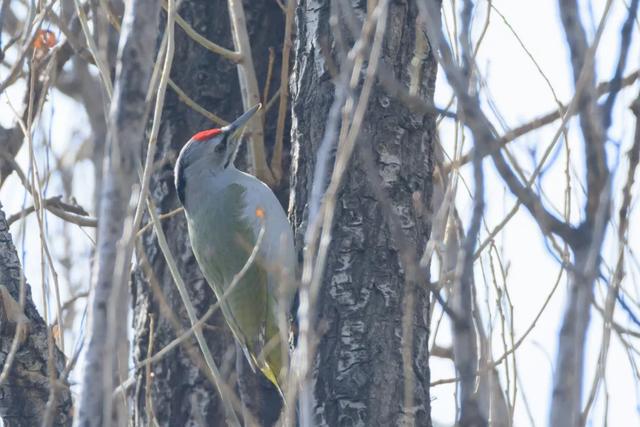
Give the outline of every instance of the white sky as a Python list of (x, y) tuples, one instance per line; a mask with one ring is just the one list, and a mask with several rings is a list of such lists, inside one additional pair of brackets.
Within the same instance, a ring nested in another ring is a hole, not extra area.
[[(490, 25), (477, 60), (487, 84), (491, 98), (509, 128), (515, 127), (552, 110), (556, 104), (549, 86), (500, 16), (493, 12)], [(497, 240), (504, 264), (508, 266), (507, 285), (514, 308), (514, 321), (517, 340), (530, 325), (553, 286), (559, 271), (559, 265), (549, 254), (536, 225), (522, 207)], [(493, 0), (494, 7), (501, 12), (546, 75), (560, 100), (566, 105), (573, 91), (572, 76), (567, 48), (558, 13), (557, 0), (529, 1)], [(547, 425), (558, 334), (564, 306), (566, 283), (565, 277), (535, 328), (517, 352), (518, 390), (526, 395), (535, 425)], [(611, 425), (640, 425), (637, 388), (626, 355), (614, 334), (612, 339), (607, 366), (609, 400), (608, 421)], [(598, 81), (611, 79), (617, 61), (620, 28), (627, 14), (623, 1), (614, 1), (597, 54)], [(515, 203), (489, 161), (485, 161), (484, 167), (487, 184), (485, 198), (487, 205), (485, 219), (491, 229), (502, 220)], [(625, 152), (629, 149), (633, 135), (634, 117), (627, 108), (638, 93), (638, 84), (619, 96), (609, 137)], [(535, 159), (539, 160), (559, 126), (559, 122), (512, 142), (510, 149), (528, 173), (534, 168), (531, 151), (535, 149)], [(564, 149), (541, 181), (547, 197), (557, 209), (562, 209), (564, 197)], [(432, 387), (432, 414), (435, 421), (452, 425), (455, 413), (454, 387), (450, 385)], [(582, 200), (576, 180), (583, 181), (582, 141), (573, 119), (569, 135), (574, 171), (572, 213), (581, 212)], [(589, 331), (584, 394), (589, 394), (602, 334), (602, 322), (599, 314), (592, 310), (592, 321)], [(480, 305), (486, 309), (486, 297), (491, 305), (494, 328), (494, 357), (499, 357), (504, 351), (499, 332), (500, 325), (495, 308), (496, 294), (478, 273), (477, 278)], [(591, 41), (604, 7), (605, 1), (582, 2), (582, 14)], [(453, 363), (432, 358), (431, 365), (432, 381), (454, 377)], [(436, 105), (445, 105), (451, 94), (441, 71), (436, 86)], [(640, 66), (637, 25), (627, 65), (627, 74)], [(467, 224), (470, 216), (471, 202), (465, 188), (458, 190), (458, 208)], [(520, 397), (515, 406), (515, 421), (518, 426), (532, 425)], [(599, 402), (592, 411), (588, 425), (603, 425), (602, 387)], [(454, 136), (450, 122), (441, 127), (441, 141), (451, 151)], [(626, 156), (616, 171), (615, 197), (618, 202), (622, 179), (626, 176)], [(609, 266), (613, 262), (617, 243), (608, 238), (604, 253)], [(480, 10), (474, 29), (476, 37), (484, 20), (487, 2), (479, 1)], [(631, 243), (638, 232), (637, 209), (632, 212), (630, 231)], [(637, 297), (635, 284), (628, 276), (622, 284)], [(612, 165), (619, 156), (610, 142), (609, 160)], [(441, 344), (448, 344), (450, 337), (446, 328), (442, 328)], [(627, 325), (627, 316), (618, 309), (615, 318)], [(462, 173), (467, 182), (472, 182), (468, 166)], [(607, 289), (601, 283), (595, 290), (601, 296)], [(488, 277), (488, 264), (486, 255), (483, 260)], [(494, 120), (494, 124), (501, 131), (500, 122)], [(587, 10), (593, 8), (593, 19)], [(638, 252), (638, 244), (631, 244)]]

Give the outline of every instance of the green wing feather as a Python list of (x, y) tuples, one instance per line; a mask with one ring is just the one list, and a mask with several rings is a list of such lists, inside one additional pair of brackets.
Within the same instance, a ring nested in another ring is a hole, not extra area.
[[(244, 267), (256, 243), (258, 234), (253, 225), (245, 216), (245, 188), (237, 184), (231, 184), (217, 195), (215, 205), (194, 214), (204, 216), (200, 218), (188, 218), (189, 232), (194, 253), (206, 279), (213, 289), (218, 299), (222, 299), (225, 292), (231, 284), (235, 275)], [(226, 321), (243, 350), (252, 368), (258, 369), (280, 390), (279, 378), (282, 367), (282, 358), (279, 332), (274, 314), (275, 301), (269, 290), (269, 280), (267, 270), (256, 260), (224, 299), (221, 308)], [(255, 303), (264, 300), (263, 304)]]

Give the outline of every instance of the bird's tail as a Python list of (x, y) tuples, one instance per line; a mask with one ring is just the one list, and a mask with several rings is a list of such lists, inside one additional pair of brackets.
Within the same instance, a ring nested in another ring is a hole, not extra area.
[(270, 363), (265, 363), (260, 369), (263, 374), (276, 388), (284, 400), (284, 393), (276, 372), (269, 364)]

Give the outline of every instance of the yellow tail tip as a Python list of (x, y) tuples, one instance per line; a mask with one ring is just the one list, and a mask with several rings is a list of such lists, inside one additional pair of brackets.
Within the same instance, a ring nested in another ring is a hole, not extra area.
[(267, 364), (264, 365), (264, 366), (260, 368), (261, 371), (266, 378), (276, 387), (278, 391), (284, 399), (284, 394), (280, 383), (277, 377), (277, 376), (271, 367)]

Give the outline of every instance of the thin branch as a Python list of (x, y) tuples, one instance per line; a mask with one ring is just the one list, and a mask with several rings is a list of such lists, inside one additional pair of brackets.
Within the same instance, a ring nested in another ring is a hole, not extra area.
[[(156, 427), (159, 427), (155, 413), (152, 396), (152, 383), (153, 379), (151, 362), (145, 366), (145, 407), (147, 415), (147, 419)], [(152, 354), (154, 350), (154, 343), (156, 331), (155, 330), (155, 317), (151, 314), (149, 322), (149, 340), (147, 348), (147, 354)]]
[(621, 80), (626, 64), (628, 55), (631, 45), (631, 39), (633, 31), (633, 23), (637, 16), (638, 8), (640, 0), (632, 0), (628, 10), (627, 18), (624, 23), (621, 30), (619, 57), (614, 76), (612, 80), (612, 89), (603, 106), (603, 113), (604, 124), (603, 124), (605, 131), (611, 125), (611, 115), (617, 94), (623, 86)]
[[(225, 48), (209, 40), (200, 34), (186, 21), (178, 14), (176, 14), (175, 21), (186, 34), (192, 39), (206, 49), (227, 59), (236, 64), (242, 60), (242, 54)], [(167, 11), (167, 0), (163, 0), (163, 8)]]
[(546, 83), (555, 101), (561, 109), (562, 108), (559, 99), (555, 90), (552, 84), (540, 65), (513, 27), (507, 19), (492, 3), (489, 7), (497, 13), (500, 17), (504, 24), (510, 31), (513, 35), (522, 49), (533, 64)]
[(270, 90), (271, 82), (275, 60), (275, 50), (272, 46), (268, 48), (269, 53), (268, 60), (267, 72), (264, 84), (261, 104), (265, 105), (268, 101), (269, 94)]
[(605, 27), (612, 0), (607, 2), (592, 45), (587, 48), (586, 36), (580, 20), (577, 2), (573, 0), (559, 0), (561, 19), (571, 54), (576, 92), (576, 98), (585, 98), (585, 106), (580, 111), (579, 119), (584, 141), (587, 181), (587, 201), (585, 209), (585, 220), (579, 227), (579, 241), (568, 242), (572, 247), (574, 255), (574, 269), (570, 278), (569, 291), (559, 336), (553, 390), (553, 397), (550, 413), (549, 424), (554, 427), (574, 425), (580, 423), (586, 336), (588, 325), (594, 284), (599, 271), (601, 249), (610, 213), (610, 174), (606, 161), (604, 120), (595, 98), (594, 70), (595, 52)]
[(186, 94), (172, 79), (168, 79), (168, 84), (176, 93), (181, 101), (194, 110), (210, 120), (214, 123), (219, 126), (225, 126), (229, 123), (212, 112), (210, 112), (200, 105)]
[[(518, 339), (509, 350), (505, 351), (502, 355), (495, 359), (485, 366), (480, 366), (475, 375), (478, 377), (492, 369), (499, 367), (507, 358), (518, 350), (524, 342), (527, 337), (533, 330), (543, 314), (561, 282), (560, 281), (565, 270), (561, 268), (553, 286), (534, 318), (523, 334)], [(434, 381), (430, 383), (430, 387), (458, 382), (460, 381), (460, 377), (453, 378), (448, 378)]]
[(285, 18), (285, 30), (281, 66), (280, 93), (278, 115), (275, 141), (271, 163), (271, 170), (276, 183), (280, 182), (282, 178), (282, 158), (283, 142), (287, 104), (289, 96), (289, 62), (290, 52), (292, 44), (291, 37), (293, 22), (295, 8), (297, 4), (297, 0), (288, 0)]
[[(552, 123), (561, 118), (566, 114), (573, 116), (579, 112), (580, 107), (569, 112), (564, 105), (561, 109), (555, 110), (547, 113), (506, 133), (497, 139), (495, 146), (491, 152), (483, 153), (483, 157), (492, 154), (494, 150), (500, 150), (505, 147), (508, 143), (534, 130)], [(454, 169), (458, 168), (467, 163), (471, 160), (472, 154), (470, 152), (463, 155), (458, 159), (443, 166), (443, 173), (447, 174)], [(631, 73), (620, 81), (620, 87), (623, 88), (634, 84), (640, 76), (640, 70), (636, 70), (635, 72)], [(611, 80), (599, 84), (596, 90), (597, 96), (601, 96), (613, 90), (615, 81)]]
[(625, 247), (630, 219), (629, 214), (632, 198), (632, 190), (634, 183), (634, 176), (640, 160), (640, 94), (630, 108), (636, 118), (634, 141), (628, 153), (629, 163), (626, 180), (622, 190), (622, 200), (618, 215), (619, 221), (617, 236), (618, 240), (618, 258), (611, 282), (608, 288), (602, 315), (604, 320), (602, 342), (596, 373), (585, 407), (582, 412), (581, 417), (584, 426), (600, 385), (604, 379), (610, 340), (611, 330), (613, 326), (613, 316), (620, 288), (624, 275), (624, 259)]
[[(62, 219), (76, 224), (81, 226), (96, 227), (97, 225), (97, 219), (89, 216), (81, 207), (62, 202), (61, 196), (55, 196), (42, 201), (43, 206), (52, 213)], [(7, 219), (7, 223), (10, 225), (33, 212), (36, 210), (36, 206), (33, 205), (12, 215)]]
[[(172, 217), (180, 213), (184, 213), (184, 209), (183, 207), (179, 207), (167, 213), (158, 216), (161, 221)], [(137, 231), (137, 237), (141, 237), (144, 232), (151, 228), (153, 224), (152, 223), (148, 223), (143, 226)]]
[(157, 144), (157, 140), (162, 114), (167, 86), (172, 67), (175, 48), (174, 27), (174, 23), (177, 16), (176, 9), (176, 5), (174, 0), (169, 0), (167, 15), (167, 22), (165, 30), (166, 38), (167, 42), (162, 69), (158, 86), (151, 128), (147, 146), (145, 162), (142, 173), (140, 191), (133, 221), (133, 230), (127, 245), (125, 257), (123, 276), (129, 273), (131, 255), (133, 251), (134, 241), (137, 235), (145, 208), (148, 191), (152, 173)]
[[(246, 110), (260, 103), (260, 94), (254, 67), (243, 6), (241, 0), (228, 0), (229, 12), (231, 22), (233, 39), (235, 48), (243, 58), (238, 64), (238, 74), (244, 109)], [(264, 139), (263, 112), (259, 110), (256, 114), (258, 120), (252, 120), (248, 125), (251, 136), (251, 146), (252, 169), (256, 177), (269, 185), (273, 185), (275, 181), (267, 163)]]
[(605, 131), (603, 117), (597, 104), (595, 93), (595, 49), (598, 45), (608, 16), (612, 0), (608, 0), (597, 30), (596, 36), (592, 46), (588, 45), (585, 31), (581, 22), (577, 0), (559, 0), (560, 17), (563, 25), (568, 47), (570, 51), (576, 90), (581, 89), (579, 115), (580, 126), (585, 140), (584, 146), (586, 162), (585, 168), (587, 176), (587, 223), (592, 225), (595, 220), (595, 215), (598, 210), (598, 204), (600, 196), (608, 180), (609, 172), (607, 167), (605, 145)]
[[(152, 363), (156, 363), (169, 352), (182, 342), (188, 338), (198, 330), (200, 330), (205, 323), (221, 306), (236, 287), (240, 281), (246, 274), (249, 269), (254, 263), (258, 255), (264, 237), (265, 229), (263, 225), (258, 234), (255, 245), (253, 247), (249, 256), (240, 271), (234, 275), (230, 284), (214, 305), (210, 306), (206, 313), (187, 330), (178, 337), (173, 340), (154, 355), (150, 356), (136, 364), (136, 369), (148, 366)], [(153, 221), (149, 224), (153, 225), (157, 223)], [(161, 217), (156, 214), (158, 221)]]
[[(458, 98), (459, 104), (464, 114), (462, 118), (464, 123), (469, 127), (476, 141), (486, 141), (479, 147), (487, 147), (493, 151), (492, 155), (495, 166), (512, 193), (521, 200), (523, 204), (530, 212), (545, 233), (551, 232), (560, 236), (568, 242), (575, 242), (577, 238), (577, 233), (570, 225), (558, 219), (546, 209), (538, 196), (529, 186), (522, 185), (507, 163), (501, 152), (496, 149), (495, 131), (487, 118), (481, 110), (478, 97), (469, 95), (466, 91), (463, 76), (453, 60), (451, 51), (444, 38), (436, 17), (438, 12), (429, 2), (427, 7), (432, 9), (426, 14), (428, 18), (426, 28), (433, 46), (435, 46), (440, 54), (438, 58)], [(570, 104), (569, 111), (577, 104), (577, 95)], [(568, 118), (568, 114), (564, 114), (565, 123)], [(554, 139), (554, 141), (559, 137), (559, 132)]]
[[(474, 250), (480, 231), (485, 204), (484, 199), (484, 177), (481, 152), (492, 138), (482, 133), (474, 133), (473, 164), (474, 189), (472, 217), (470, 221), (469, 229), (463, 242), (456, 268), (456, 276), (453, 286), (455, 312), (459, 319), (453, 324), (454, 336), (454, 362), (461, 379), (460, 386), (460, 404), (461, 410), (459, 422), (461, 426), (486, 426), (488, 414), (483, 414), (481, 410), (476, 392), (476, 374), (478, 359), (477, 340), (472, 318), (473, 309), (474, 263)], [(471, 75), (474, 66), (471, 54), (470, 29), (473, 4), (470, 0), (465, 0), (462, 12), (462, 32), (460, 36), (462, 48), (463, 67), (462, 69), (465, 91), (470, 91)], [(462, 107), (464, 118), (468, 114)]]
[(80, 0), (74, 0), (76, 11), (89, 50), (97, 67), (104, 87), (109, 99), (112, 99), (113, 88), (109, 68), (102, 60), (102, 59), (89, 28), (88, 20), (83, 7), (80, 3)]
[[(185, 284), (180, 274), (175, 260), (168, 245), (165, 235), (151, 199), (147, 198), (148, 211), (151, 217), (160, 248), (164, 256), (175, 284), (178, 289), (180, 296), (188, 314), (192, 327), (197, 324), (198, 319), (195, 313), (195, 309), (192, 304)], [(229, 396), (233, 394), (233, 390), (225, 383), (213, 358), (201, 329), (195, 328), (194, 333), (211, 373), (214, 383), (222, 402), (225, 412), (226, 422), (233, 426), (241, 426), (232, 403)]]
[[(98, 246), (89, 306), (90, 310), (84, 371), (82, 381), (82, 392), (79, 400), (77, 422), (84, 426), (99, 426), (112, 424), (112, 413), (104, 414), (110, 407), (112, 388), (117, 366), (114, 362), (117, 353), (122, 356), (122, 344), (127, 342), (125, 324), (109, 325), (110, 310), (114, 309), (126, 316), (127, 299), (126, 283), (114, 283), (117, 256), (120, 251), (119, 243), (131, 221), (127, 208), (135, 178), (136, 159), (139, 155), (146, 121), (145, 96), (153, 68), (154, 52), (149, 48), (155, 44), (160, 12), (159, 4), (153, 0), (136, 0), (127, 3), (118, 54), (119, 62), (109, 120), (107, 157), (105, 163), (102, 194), (100, 198), (100, 220), (98, 226)], [(119, 348), (106, 348), (109, 334), (117, 333), (115, 340)]]
[(28, 54), (32, 52), (32, 47), (34, 42), (40, 35), (38, 31), (46, 15), (53, 7), (57, 2), (53, 0), (47, 7), (40, 11), (33, 21), (26, 21), (29, 22), (33, 22), (32, 29), (35, 30), (25, 41), (20, 51), (20, 55), (16, 60), (5, 80), (0, 83), (0, 93), (4, 93), (5, 89), (15, 82), (21, 72), (24, 61)]
[[(58, 321), (62, 322), (59, 284), (58, 277), (51, 254), (46, 236), (44, 207), (42, 206), (43, 190), (38, 165), (36, 161), (32, 135), (29, 130), (33, 127), (34, 119), (42, 109), (44, 97), (37, 98), (36, 89), (45, 94), (48, 90), (49, 80), (40, 86), (36, 82), (35, 73), (31, 72), (29, 81), (28, 100), (26, 111), (26, 120), (16, 118), (28, 144), (29, 162), (30, 166), (32, 194), (37, 213), (36, 217), (37, 221), (40, 241), (41, 279), (41, 288), (44, 310), (44, 316), (45, 324), (49, 325), (48, 300), (48, 292), (45, 286), (46, 277), (45, 266), (45, 260), (54, 283)], [(48, 363), (47, 367), (50, 385), (47, 406), (53, 406), (57, 399), (57, 387), (53, 386), (57, 381), (56, 372), (53, 366), (54, 350), (55, 345), (51, 330), (47, 328)], [(48, 410), (42, 424), (47, 427), (52, 422), (51, 414)], [(36, 59), (36, 52), (34, 52), (31, 61), (32, 69)], [(60, 344), (64, 353), (64, 341), (61, 334)], [(51, 70), (52, 61), (47, 66), (47, 71)], [(18, 115), (14, 109), (14, 114)]]
[(435, 106), (429, 101), (417, 95), (413, 94), (400, 82), (396, 79), (390, 67), (383, 63), (380, 65), (377, 78), (379, 82), (389, 96), (397, 99), (413, 112), (421, 114), (438, 114), (444, 117), (455, 119), (457, 118), (456, 114), (441, 108)]

